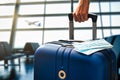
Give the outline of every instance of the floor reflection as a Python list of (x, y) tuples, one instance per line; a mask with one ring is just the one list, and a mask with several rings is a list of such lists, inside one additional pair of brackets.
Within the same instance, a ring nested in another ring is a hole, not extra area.
[[(26, 57), (22, 57), (24, 58), (21, 58), (21, 66), (20, 67), (18, 66), (10, 66), (6, 68), (4, 66), (0, 66), (0, 80), (33, 80), (34, 66), (33, 61), (34, 63), (33, 59), (26, 59)], [(3, 64), (2, 60), (0, 63), (1, 64)], [(16, 59), (15, 62), (16, 63), (17, 63)]]

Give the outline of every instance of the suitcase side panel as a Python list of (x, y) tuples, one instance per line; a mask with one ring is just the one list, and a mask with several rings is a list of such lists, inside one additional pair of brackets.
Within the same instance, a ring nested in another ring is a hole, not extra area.
[[(102, 53), (95, 54), (91, 56), (82, 55), (73, 51), (71, 55), (70, 56), (70, 62), (69, 64), (73, 66), (71, 66), (69, 67), (70, 75), (69, 73), (70, 80), (76, 79), (74, 80), (81, 80), (79, 79), (84, 80), (90, 80), (88, 79), (93, 80), (107, 80), (108, 73), (107, 66), (107, 62), (104, 56), (102, 55), (100, 54)], [(73, 65), (74, 63), (76, 65)]]
[[(69, 71), (70, 74), (69, 75), (70, 79), (68, 80), (73, 80), (73, 79), (77, 80), (81, 79), (84, 80), (90, 80), (88, 79), (95, 80), (116, 80), (116, 71), (117, 73), (116, 66), (116, 60), (115, 55), (111, 49), (107, 50), (105, 50), (101, 52), (100, 50), (100, 52), (96, 52), (96, 53), (90, 56), (83, 55), (74, 51), (72, 51), (70, 57), (70, 61), (69, 65), (70, 65), (69, 69), (70, 73)], [(108, 60), (108, 56), (104, 55), (106, 54), (109, 54), (110, 57), (109, 58)], [(73, 65), (74, 64), (76, 65)]]
[(58, 75), (61, 70), (65, 72), (63, 73), (62, 73), (61, 77), (57, 77), (56, 80), (61, 80), (60, 78), (65, 75), (65, 78), (62, 80), (90, 80), (88, 79), (93, 80), (108, 80), (108, 61), (107, 61), (105, 56), (100, 52), (95, 53), (95, 54), (90, 56), (84, 55), (75, 51), (71, 48), (66, 48), (64, 51), (62, 58), (63, 60), (62, 59), (63, 65), (62, 63), (61, 67), (59, 67), (57, 71), (58, 73)]
[[(113, 51), (109, 50), (108, 51), (106, 50), (98, 52), (97, 52), (94, 54), (90, 56), (84, 55), (75, 51), (72, 49), (70, 53), (68, 52), (67, 51), (68, 48), (65, 49), (67, 50), (63, 52), (65, 52), (64, 55), (64, 62), (62, 62), (67, 64), (63, 64), (63, 66), (64, 68), (60, 70), (63, 70), (66, 74), (66, 78), (63, 80), (80, 80), (78, 79), (87, 80), (115, 80), (116, 68), (116, 63), (115, 59), (116, 61), (115, 54), (114, 55)], [(104, 54), (112, 54), (108, 56), (111, 56), (109, 57)], [(68, 51), (70, 51), (69, 49)]]
[[(56, 55), (61, 58), (61, 63), (58, 63), (57, 61), (56, 66), (59, 66), (55, 69), (57, 69), (56, 72), (57, 76), (56, 74), (56, 79), (54, 80), (70, 80), (68, 79), (69, 77), (68, 73), (69, 75), (69, 62), (70, 64), (69, 60), (71, 52), (73, 49), (73, 48), (60, 47), (61, 49), (59, 50), (64, 49), (62, 53), (62, 55), (60, 51), (57, 52), (60, 54)], [(58, 58), (55, 59), (60, 62), (60, 59)], [(61, 55), (61, 56), (60, 57), (60, 55)]]
[(59, 46), (54, 46), (48, 45), (46, 46), (42, 46), (38, 49), (37, 50), (35, 53), (34, 69), (34, 80), (55, 80), (55, 77), (56, 73), (55, 75), (56, 70), (55, 72), (56, 68), (56, 53), (59, 48)]

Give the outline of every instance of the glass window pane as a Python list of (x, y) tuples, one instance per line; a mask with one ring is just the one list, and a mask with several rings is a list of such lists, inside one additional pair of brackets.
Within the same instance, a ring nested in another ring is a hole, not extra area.
[[(110, 11), (109, 2), (101, 2), (100, 5), (98, 5), (99, 6), (99, 13), (101, 8), (101, 12), (109, 12)], [(99, 4), (99, 3), (98, 3)], [(94, 9), (95, 9), (95, 8)]]
[(101, 8), (101, 12), (111, 12), (109, 11), (116, 12), (120, 12), (120, 5), (119, 7), (120, 2), (101, 2), (100, 4), (97, 2), (92, 2), (94, 3), (90, 3), (90, 6), (89, 11), (92, 12), (99, 12)]
[(47, 4), (46, 7), (46, 13), (49, 14), (56, 14), (65, 13), (69, 13), (71, 9), (70, 8), (70, 4), (68, 3), (64, 4)]
[(42, 28), (43, 26), (43, 17), (28, 17), (24, 18), (18, 18), (17, 27), (17, 29), (24, 28)]
[[(102, 30), (99, 30), (101, 35), (101, 39), (103, 37), (111, 36), (111, 34), (110, 29), (104, 29), (103, 31), (104, 33), (102, 37)], [(99, 34), (99, 33), (98, 32), (98, 34)]]
[(45, 42), (56, 41), (62, 39), (66, 39), (64, 40), (69, 39), (68, 32), (70, 31), (66, 30), (52, 30), (50, 31), (45, 31), (44, 44)]
[(111, 5), (111, 11), (114, 12), (120, 12), (120, 2), (112, 2)]
[(12, 27), (12, 20), (14, 19), (10, 18), (0, 18), (0, 29), (11, 29)]
[[(97, 23), (98, 21), (98, 26), (104, 26), (102, 27), (106, 26), (104, 27), (108, 26), (109, 28), (110, 24), (110, 15), (104, 15), (101, 17), (102, 16), (98, 16), (98, 20)], [(101, 22), (102, 20), (102, 24)]]
[(1, 0), (0, 3), (0, 4), (9, 3), (15, 3), (17, 1), (15, 0)]
[(44, 10), (44, 5), (43, 4), (37, 5), (38, 4), (34, 5), (21, 5), (19, 10), (19, 14), (22, 14), (20, 15), (25, 14), (43, 14)]
[(103, 38), (105, 36), (102, 35), (102, 31), (103, 30), (99, 29), (97, 31), (97, 38)]
[(107, 30), (104, 30), (104, 37), (110, 36), (113, 35), (120, 34), (120, 29), (112, 29), (112, 34), (110, 34), (110, 30), (109, 29), (105, 29)]
[[(95, 13), (93, 12), (99, 12), (99, 9), (98, 2), (92, 2), (94, 3), (90, 3), (89, 12)], [(94, 9), (94, 7), (95, 7), (95, 8)]]
[(19, 0), (22, 2), (36, 2), (43, 1), (45, 0)]
[(37, 42), (41, 44), (42, 44), (42, 31), (18, 31), (16, 32), (15, 43), (14, 48), (23, 48), (26, 42)]
[(10, 36), (10, 31), (4, 32), (0, 31), (0, 41), (5, 41), (9, 42)]
[(74, 22), (74, 26), (77, 27), (92, 27), (92, 20), (91, 19), (87, 19), (89, 20), (84, 22), (78, 23), (80, 22)]
[(75, 30), (74, 33), (74, 39), (77, 40), (83, 40), (83, 41), (87, 40), (91, 40), (92, 38), (92, 30)]
[(13, 15), (14, 13), (14, 6), (0, 6), (0, 16), (9, 15)]
[(120, 15), (113, 15), (112, 18), (112, 26), (119, 26), (120, 28)]
[(115, 35), (119, 34), (120, 36), (120, 29), (112, 29), (113, 36), (114, 35)]
[(45, 23), (45, 27), (48, 28), (52, 27), (53, 29), (53, 27), (57, 28), (68, 27), (69, 21), (67, 16), (63, 16), (59, 17), (58, 16), (54, 17), (53, 16), (51, 17), (46, 17), (45, 20), (46, 20)]
[[(84, 40), (82, 41), (88, 40), (92, 40), (92, 30), (90, 29), (88, 30), (75, 30), (75, 40)], [(110, 31), (111, 30), (106, 29), (108, 30), (104, 30), (104, 33), (102, 37), (102, 30), (97, 30), (97, 38), (102, 38), (107, 36), (111, 36)], [(120, 33), (120, 32), (119, 31), (119, 33)]]

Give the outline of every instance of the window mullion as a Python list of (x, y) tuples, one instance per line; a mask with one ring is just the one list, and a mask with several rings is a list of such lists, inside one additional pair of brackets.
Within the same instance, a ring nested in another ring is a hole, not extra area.
[(18, 15), (19, 7), (19, 0), (16, 0), (15, 8), (14, 13), (12, 26), (10, 38), (10, 45), (13, 49), (15, 38), (16, 28)]

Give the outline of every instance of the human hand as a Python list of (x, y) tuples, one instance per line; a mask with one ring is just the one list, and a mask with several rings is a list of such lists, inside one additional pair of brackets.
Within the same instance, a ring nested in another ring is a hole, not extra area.
[(77, 22), (84, 22), (84, 21), (88, 20), (88, 16), (89, 4), (89, 0), (79, 0), (78, 4), (76, 9), (73, 13), (74, 20)]

